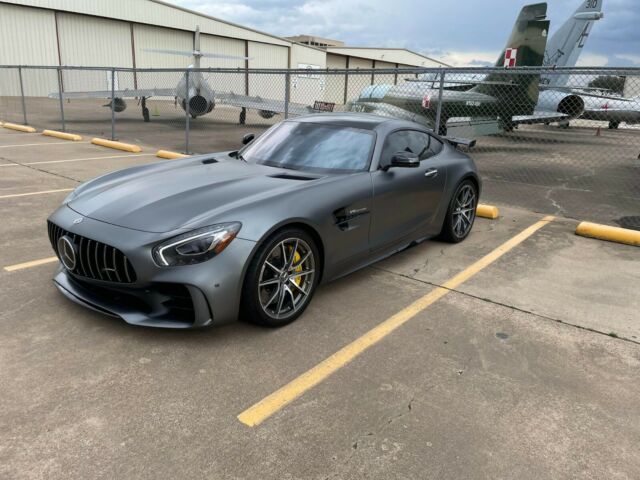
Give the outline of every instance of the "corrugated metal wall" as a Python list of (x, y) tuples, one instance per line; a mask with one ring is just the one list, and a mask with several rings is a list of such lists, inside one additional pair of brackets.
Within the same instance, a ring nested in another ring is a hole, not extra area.
[[(204, 75), (210, 86), (216, 91), (221, 91), (229, 93), (246, 94), (245, 80), (246, 76), (244, 71), (245, 65), (245, 59), (220, 59), (202, 58), (201, 65), (204, 68), (236, 68), (241, 69), (238, 74), (218, 74), (214, 73)], [(200, 48), (204, 52), (244, 57), (246, 48), (244, 40), (235, 39), (203, 34), (201, 37), (201, 43)]]
[[(347, 101), (353, 100), (358, 98), (360, 92), (367, 86), (371, 85), (371, 75), (364, 74), (350, 73), (349, 76), (347, 91)], [(349, 62), (349, 69), (372, 69), (372, 60), (350, 57)]]
[[(193, 50), (193, 33), (184, 31), (147, 25), (133, 24), (135, 55), (135, 65), (139, 68), (184, 68), (194, 61), (190, 57), (152, 52), (148, 49), (165, 49), (189, 51)], [(136, 77), (136, 88), (174, 88), (178, 83), (183, 74), (170, 72), (160, 73), (151, 73), (137, 72)]]
[[(395, 74), (374, 74), (374, 84), (394, 84), (395, 78)], [(375, 69), (392, 69), (396, 67), (396, 64), (382, 61), (375, 61)]]
[(149, 0), (3, 0), (5, 2), (61, 11), (116, 19), (143, 24), (147, 24), (187, 31), (195, 30), (196, 25), (200, 25), (202, 32), (209, 34), (288, 46), (289, 42), (281, 38), (203, 15), (192, 12), (173, 6)]
[(300, 103), (312, 106), (316, 100), (325, 101), (326, 81), (326, 76), (320, 71), (326, 69), (326, 52), (302, 45), (293, 44), (291, 48), (291, 68), (296, 69), (314, 67), (309, 69), (309, 74), (297, 75), (292, 76), (291, 81), (291, 99), (293, 102)]
[[(344, 93), (346, 80), (345, 75), (327, 75), (327, 78), (325, 92), (325, 99), (326, 101), (338, 104), (343, 104), (344, 100)], [(347, 57), (345, 56), (326, 53), (326, 65), (328, 69), (345, 69), (347, 65)]]
[[(78, 66), (133, 67), (130, 24), (124, 22), (65, 13), (58, 13), (58, 32), (60, 44), (61, 65)], [(109, 90), (110, 86), (106, 72), (74, 71), (66, 71), (63, 75), (65, 91)], [(117, 79), (116, 87), (121, 89), (126, 88), (134, 88), (133, 74), (120, 74)]]
[[(249, 68), (288, 68), (289, 48), (253, 42), (248, 43)], [(283, 75), (255, 74), (251, 74), (249, 80), (249, 94), (253, 96), (259, 96), (265, 98), (284, 100), (285, 92), (285, 84)]]
[[(0, 64), (43, 65), (58, 65), (58, 60), (54, 15), (52, 11), (34, 9), (4, 4), (0, 4)], [(55, 72), (37, 71), (23, 71), (23, 82), (26, 96), (43, 96), (57, 89), (57, 80)], [(20, 95), (20, 90), (16, 72), (0, 71), (0, 95)]]

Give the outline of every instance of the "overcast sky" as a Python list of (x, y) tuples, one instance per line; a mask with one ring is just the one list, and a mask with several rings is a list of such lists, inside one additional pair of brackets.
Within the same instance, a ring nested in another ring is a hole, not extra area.
[[(340, 40), (352, 46), (403, 47), (438, 58), (448, 63), (461, 66), (492, 64), (500, 53), (520, 8), (533, 1), (512, 0), (306, 0), (167, 0), (175, 4), (222, 19), (280, 36), (311, 34)], [(640, 0), (604, 0), (605, 18), (596, 23), (579, 63), (591, 66), (640, 66)], [(549, 0), (548, 17), (551, 21), (551, 34), (585, 0)]]

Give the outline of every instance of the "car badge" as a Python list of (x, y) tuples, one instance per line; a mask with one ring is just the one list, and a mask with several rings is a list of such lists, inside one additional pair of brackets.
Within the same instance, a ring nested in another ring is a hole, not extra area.
[(80, 217), (73, 220), (73, 224), (78, 224), (82, 222), (83, 221), (83, 217)]
[(74, 270), (76, 266), (76, 250), (74, 245), (71, 239), (66, 235), (62, 235), (59, 239), (57, 243), (57, 252), (61, 262), (66, 269), (70, 271)]

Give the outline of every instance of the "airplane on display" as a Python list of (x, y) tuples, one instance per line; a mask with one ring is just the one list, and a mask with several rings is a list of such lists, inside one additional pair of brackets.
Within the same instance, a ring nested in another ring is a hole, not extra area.
[[(607, 94), (600, 89), (586, 86), (569, 86), (571, 79), (570, 75), (556, 74), (542, 75), (539, 95), (533, 118), (524, 123), (544, 123), (548, 124), (556, 122), (563, 127), (568, 127), (571, 120), (578, 119), (609, 122), (609, 128), (615, 129), (623, 122), (630, 124), (640, 123), (640, 97), (628, 98)], [(552, 35), (547, 44), (543, 67), (568, 68), (575, 67), (595, 23), (604, 17), (603, 6), (604, 0), (581, 0), (580, 5), (567, 21)], [(486, 74), (456, 74), (454, 79), (445, 79), (443, 89), (466, 91), (486, 79)], [(431, 88), (438, 88), (440, 80), (438, 73), (425, 75), (419, 80), (430, 84)], [(543, 112), (554, 111), (561, 115), (555, 120), (551, 119)]]
[[(117, 78), (108, 78), (108, 90), (98, 91), (63, 92), (61, 97), (65, 100), (80, 99), (106, 99), (111, 100), (105, 106), (118, 113), (127, 109), (126, 98), (139, 99), (144, 122), (150, 121), (149, 111), (146, 105), (146, 100), (152, 97), (173, 97), (177, 104), (194, 119), (212, 112), (217, 103), (240, 107), (240, 123), (244, 123), (246, 116), (246, 109), (255, 109), (262, 118), (271, 118), (278, 112), (288, 111), (293, 114), (301, 115), (320, 111), (312, 107), (292, 102), (285, 106), (285, 102), (277, 100), (267, 100), (257, 96), (252, 96), (216, 91), (209, 85), (202, 72), (199, 71), (201, 58), (211, 58), (237, 60), (248, 60), (248, 57), (202, 52), (200, 48), (200, 29), (196, 27), (194, 38), (194, 49), (190, 51), (184, 51), (164, 49), (146, 49), (145, 51), (164, 54), (193, 57), (193, 63), (187, 67), (189, 75), (185, 73), (174, 88), (124, 89), (114, 87), (112, 99), (112, 82), (117, 82)], [(60, 99), (60, 92), (48, 94), (49, 98)]]
[[(521, 124), (527, 124), (560, 122), (568, 126), (568, 121), (580, 117), (584, 112), (587, 101), (572, 89), (566, 87), (567, 75), (550, 74), (539, 77), (537, 100), (532, 112), (516, 113), (510, 119), (501, 117), (500, 126), (502, 131), (509, 131)], [(534, 64), (517, 62), (519, 66), (574, 67), (595, 21), (603, 18), (602, 6), (604, 0), (583, 0), (578, 8), (548, 41), (542, 62)], [(448, 91), (468, 92), (491, 80), (485, 73), (467, 74), (450, 74), (443, 83), (443, 90)], [(419, 79), (410, 81), (417, 86), (413, 87), (417, 92), (426, 87), (434, 91), (440, 87), (440, 73), (426, 75)], [(486, 119), (472, 114), (464, 109), (456, 109), (454, 117), (472, 117), (471, 122)], [(439, 131), (445, 133), (447, 116), (443, 116)], [(508, 66), (506, 57), (503, 65), (498, 61), (495, 67)]]
[[(621, 96), (590, 92), (601, 90), (593, 87), (569, 86), (571, 80), (569, 75), (560, 75), (556, 74), (547, 76), (541, 81), (549, 87), (544, 93), (559, 96), (564, 92), (579, 96), (584, 104), (583, 112), (579, 118), (584, 120), (607, 121), (610, 129), (617, 129), (622, 122), (629, 124), (640, 123), (640, 98), (625, 98)], [(546, 55), (545, 65), (549, 66), (572, 67), (576, 65), (582, 50), (585, 45), (595, 21), (604, 17), (602, 10), (604, 0), (583, 0), (581, 6), (574, 14), (554, 35), (549, 42)], [(569, 126), (570, 119), (560, 122), (560, 126)]]
[[(358, 99), (349, 104), (350, 111), (365, 112), (397, 117), (425, 124), (442, 134), (447, 135), (447, 119), (463, 117), (497, 119), (502, 130), (512, 130), (517, 121), (524, 122), (535, 119), (534, 111), (539, 97), (540, 74), (494, 72), (488, 75), (466, 91), (443, 89), (441, 99), (439, 90), (422, 81), (409, 82), (398, 85), (371, 85), (361, 92)], [(505, 48), (494, 66), (504, 68), (542, 66), (550, 22), (546, 19), (547, 3), (539, 3), (523, 7), (517, 19)], [(558, 118), (553, 112), (548, 112), (547, 119)], [(580, 105), (566, 105), (568, 109), (577, 108), (581, 111)], [(440, 123), (436, 127), (438, 112), (440, 112)]]

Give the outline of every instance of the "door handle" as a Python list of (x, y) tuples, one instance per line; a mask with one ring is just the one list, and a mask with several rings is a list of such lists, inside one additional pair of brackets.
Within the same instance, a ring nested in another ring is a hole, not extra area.
[(438, 170), (434, 168), (427, 170), (424, 175), (424, 176), (429, 178), (436, 177), (438, 173)]

